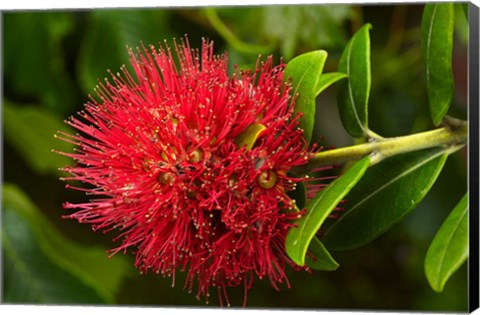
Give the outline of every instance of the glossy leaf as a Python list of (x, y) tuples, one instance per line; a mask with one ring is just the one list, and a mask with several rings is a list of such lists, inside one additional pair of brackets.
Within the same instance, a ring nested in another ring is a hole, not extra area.
[(54, 225), (47, 220), (36, 206), (30, 201), (26, 195), (15, 186), (10, 184), (3, 185), (3, 207), (20, 214), (28, 223), (37, 243), (44, 254), (55, 264), (68, 271), (87, 285), (95, 289), (102, 298), (113, 303), (113, 298), (124, 278), (132, 268), (124, 256), (116, 255), (112, 259), (108, 259), (105, 249), (98, 247), (90, 247), (78, 244), (66, 238), (58, 231)]
[(58, 173), (58, 168), (63, 167), (72, 161), (68, 158), (50, 151), (55, 148), (60, 151), (67, 152), (72, 152), (73, 145), (64, 141), (60, 141), (54, 138), (55, 133), (60, 130), (73, 133), (72, 129), (59, 118), (44, 108), (32, 105), (20, 106), (4, 101), (3, 108), (3, 124), (5, 140), (14, 148), (29, 165), (33, 170), (39, 173)]
[(258, 123), (254, 123), (249, 126), (246, 130), (235, 139), (235, 143), (238, 148), (245, 146), (247, 150), (248, 150), (252, 149), (258, 137), (266, 128), (263, 124)]
[(323, 244), (319, 241), (317, 237), (314, 237), (311, 242), (308, 249), (310, 256), (308, 253), (305, 258), (305, 264), (310, 268), (315, 270), (332, 271), (338, 269), (339, 265), (333, 258)]
[(369, 31), (371, 28), (371, 24), (367, 24), (358, 30), (347, 44), (343, 52), (339, 62), (338, 71), (348, 75), (348, 80), (341, 81), (338, 85), (338, 93), (337, 95), (341, 120), (347, 132), (352, 136), (357, 138), (365, 136), (368, 126), (368, 101), (370, 92), (371, 80), (370, 49), (370, 40)]
[(453, 45), (454, 15), (454, 7), (453, 3), (432, 3), (426, 5), (424, 11), (422, 19), (422, 49), (425, 61), (428, 99), (431, 117), (435, 125), (439, 125), (447, 112), (452, 101), (453, 95), (452, 53)]
[(345, 208), (346, 212), (326, 231), (322, 241), (330, 250), (345, 250), (359, 247), (371, 241), (400, 221), (417, 206), (432, 186), (443, 167), (448, 154), (445, 149), (435, 148), (401, 155), (390, 158), (370, 168), (365, 175), (346, 197), (348, 204)]
[(468, 233), (468, 194), (465, 195), (452, 211), (440, 228), (434, 238), (427, 252), (425, 260), (425, 273), (429, 283), (433, 290), (439, 292), (443, 291), (444, 286), (447, 281), (458, 268), (467, 260), (469, 252)]
[(305, 263), (305, 255), (310, 244), (315, 235), (329, 215), (343, 198), (355, 185), (363, 175), (368, 167), (371, 159), (367, 156), (354, 164), (343, 174), (322, 190), (307, 204), (306, 213), (300, 219), (296, 220), (297, 227), (291, 229), (287, 235), (286, 240), (286, 251), (290, 258), (296, 263), (302, 267)]
[(51, 303), (76, 304), (81, 303), (102, 304), (107, 301), (91, 287), (83, 282), (77, 277), (50, 260), (36, 242), (33, 232), (27, 220), (7, 206), (3, 209), (2, 224), (3, 222), (2, 237), (4, 260), (4, 272), (3, 301), (9, 303)]
[(315, 100), (319, 80), (327, 57), (327, 52), (319, 50), (297, 56), (288, 63), (285, 70), (285, 78), (287, 79), (291, 78), (293, 86), (293, 94), (300, 94), (296, 102), (295, 113), (301, 112), (304, 114), (300, 119), (300, 126), (304, 131), (304, 135), (307, 141), (310, 141), (314, 126), (315, 112)]
[(316, 92), (315, 95), (317, 96), (327, 88), (334, 83), (349, 76), (344, 73), (337, 72), (333, 72), (331, 73), (325, 73), (321, 75), (317, 84)]

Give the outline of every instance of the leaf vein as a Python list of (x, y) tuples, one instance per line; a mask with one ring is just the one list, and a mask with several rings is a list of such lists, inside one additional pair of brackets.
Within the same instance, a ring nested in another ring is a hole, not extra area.
[[(373, 192), (367, 196), (348, 211), (348, 213), (352, 212), (353, 211), (362, 204), (364, 203), (371, 198), (381, 191), (385, 189), (392, 184), (402, 177), (407, 175), (424, 165), (436, 158), (445, 153), (442, 151), (438, 153), (433, 155), (432, 156), (413, 167), (404, 172), (400, 173), (400, 174), (381, 186)], [(338, 220), (341, 221), (343, 217), (342, 217)]]
[[(355, 102), (353, 95), (353, 92), (351, 80), (349, 77), (348, 86), (349, 96), (352, 109), (353, 112), (356, 120), (361, 129), (365, 131), (362, 124), (361, 123), (357, 110)], [(353, 40), (350, 46), (349, 44), (347, 56), (347, 63), (346, 65), (347, 69), (347, 73), (350, 77), (350, 66), (351, 52), (353, 44)]]
[(460, 218), (459, 218), (455, 227), (452, 232), (447, 239), (446, 244), (447, 245), (442, 247), (443, 249), (441, 255), (442, 258), (441, 259), (439, 263), (438, 270), (438, 275), (442, 274), (444, 270), (443, 269), (446, 254), (447, 250), (450, 245), (454, 235), (455, 235), (459, 228), (461, 222), (467, 213), (465, 210), (464, 212)]

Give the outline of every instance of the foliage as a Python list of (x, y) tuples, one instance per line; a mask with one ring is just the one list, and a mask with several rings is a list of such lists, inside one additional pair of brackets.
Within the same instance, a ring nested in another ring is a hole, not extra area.
[[(2, 224), (4, 300), (13, 303), (46, 303), (195, 304), (181, 288), (171, 288), (167, 280), (158, 277), (132, 274), (133, 262), (121, 255), (107, 260), (104, 249), (111, 247), (111, 235), (104, 236), (64, 222), (61, 202), (72, 198), (82, 201), (83, 195), (65, 191), (55, 178), (68, 160), (50, 150), (72, 152), (74, 145), (53, 139), (57, 130), (69, 131), (63, 119), (81, 109), (98, 80), (117, 72), (128, 60), (127, 47), (145, 46), (187, 34), (192, 47), (198, 47), (202, 36), (213, 39), (219, 52), (228, 51), (231, 62), (242, 68), (252, 68), (259, 53), (270, 53), (286, 62), (286, 76), (297, 95), (296, 112), (302, 112), (301, 125), (310, 144), (350, 148), (434, 129), (443, 124), (451, 124), (450, 116), (466, 119), (466, 89), (459, 74), (466, 61), (462, 30), (468, 30), (462, 4), (440, 4), (354, 7), (346, 5), (284, 6), (131, 10), (94, 10), (79, 12), (13, 12), (4, 14), (4, 75), (3, 130), (5, 137)], [(467, 197), (456, 203), (465, 194), (467, 173), (465, 153), (457, 144), (450, 146), (443, 144), (385, 158), (374, 155), (358, 156), (342, 166), (341, 173), (315, 196), (308, 196), (308, 185), (297, 188), (297, 205), (306, 207), (306, 214), (290, 232), (286, 244), (287, 254), (297, 263), (318, 271), (306, 276), (289, 273), (292, 289), (276, 293), (264, 282), (254, 285), (249, 306), (446, 310), (466, 310), (466, 268), (461, 267), (468, 255), (466, 227)], [(252, 146), (263, 125), (253, 125), (245, 139), (239, 139), (238, 145)], [(333, 209), (343, 207), (340, 219), (327, 219)], [(232, 289), (233, 296), (242, 296), (241, 290)], [(323, 176), (314, 169), (308, 176)], [(177, 282), (186, 276), (180, 271)]]
[[(315, 233), (319, 230), (328, 214), (348, 192), (347, 199), (351, 204), (344, 215), (326, 230), (322, 239), (328, 249), (341, 250), (352, 249), (370, 242), (389, 229), (415, 208), (428, 192), (438, 177), (448, 156), (458, 150), (455, 142), (432, 145), (432, 149), (424, 150), (423, 144), (416, 149), (411, 149), (417, 144), (413, 141), (407, 144), (404, 151), (389, 148), (382, 150), (360, 153), (355, 148), (338, 150), (331, 153), (332, 159), (328, 159), (329, 151), (317, 157), (325, 157), (330, 162), (338, 159), (343, 162), (343, 157), (358, 159), (361, 154), (372, 157), (372, 166), (387, 157), (385, 161), (371, 168), (359, 182), (361, 176), (347, 181), (351, 184), (337, 191), (338, 179), (325, 188), (307, 204), (307, 213), (299, 220), (298, 227), (291, 230), (286, 241), (286, 251), (297, 264), (303, 265), (307, 249)], [(451, 55), (453, 39), (453, 4), (447, 4), (430, 4), (425, 6), (422, 21), (422, 45), (425, 61), (425, 69), (431, 117), (435, 125), (448, 124), (451, 119), (446, 116), (453, 94)], [(355, 33), (347, 44), (339, 61), (338, 71), (347, 75), (349, 80), (339, 82), (338, 94), (339, 110), (343, 125), (348, 133), (354, 138), (367, 138), (372, 142), (384, 142), (383, 137), (379, 136), (368, 129), (368, 102), (371, 84), (370, 38), (369, 34), (370, 24), (366, 24)], [(430, 249), (426, 262), (426, 272), (430, 283), (436, 291), (441, 291), (445, 282), (467, 257), (468, 238), (464, 230), (467, 223), (462, 221), (462, 227), (452, 243), (447, 242), (442, 249), (437, 249), (441, 241), (457, 231), (458, 219), (453, 213), (460, 211), (458, 206), (452, 213), (453, 218), (448, 219)], [(321, 70), (311, 71), (313, 62), (311, 52), (297, 57), (287, 64), (287, 75), (289, 67), (297, 66), (297, 60), (312, 60), (298, 67), (305, 69), (301, 77), (293, 71), (294, 85), (299, 91), (307, 85), (303, 82), (316, 82)], [(304, 113), (303, 122), (313, 120), (314, 110), (305, 110), (304, 102), (299, 102), (296, 107)], [(332, 204), (317, 206), (324, 194), (327, 200), (336, 200)], [(397, 153), (410, 152), (391, 157), (389, 150), (393, 150)], [(339, 178), (341, 180), (357, 166), (355, 165)], [(322, 69), (325, 58), (316, 62)], [(308, 136), (311, 126), (303, 124)], [(400, 146), (400, 141), (391, 140), (395, 145)], [(467, 205), (464, 199), (462, 210)], [(435, 269), (439, 261), (441, 268)], [(443, 261), (449, 261), (443, 268)], [(304, 93), (309, 99), (311, 94)]]
[(301, 266), (305, 263), (304, 259), (308, 248), (317, 231), (330, 214), (342, 199), (359, 180), (364, 174), (370, 163), (370, 159), (368, 156), (357, 162), (338, 178), (325, 188), (318, 192), (314, 198), (309, 203), (306, 208), (306, 214), (297, 220), (297, 228), (291, 229), (286, 239), (286, 250), (294, 262)]
[(341, 57), (339, 63), (339, 71), (346, 73), (349, 77), (349, 79), (340, 83), (338, 91), (339, 109), (343, 124), (350, 135), (359, 138), (367, 135), (368, 125), (368, 119), (367, 112), (371, 81), (370, 50), (370, 43), (369, 30), (371, 27), (368, 23), (358, 31), (347, 44)]
[(425, 62), (428, 95), (429, 97), (430, 111), (434, 125), (439, 125), (442, 119), (448, 111), (453, 95), (452, 53), (453, 45), (454, 9), (453, 3), (448, 3), (444, 4), (429, 4), (425, 6), (422, 22), (422, 46)]
[(340, 250), (356, 248), (373, 240), (400, 220), (417, 206), (432, 186), (443, 167), (447, 156), (446, 150), (438, 149), (430, 149), (419, 152), (409, 153), (391, 158), (382, 163), (372, 167), (361, 181), (350, 193), (347, 198), (351, 205), (346, 213), (325, 232), (324, 240), (329, 248)]
[(465, 262), (468, 257), (468, 201), (468, 194), (464, 196), (452, 211), (439, 230), (432, 242), (427, 253), (425, 263), (425, 272), (430, 284), (435, 291), (442, 291), (446, 282), (457, 269)]
[[(7, 184), (3, 188), (3, 220), (5, 228), (2, 232), (2, 236), (5, 253), (8, 262), (4, 271), (6, 276), (7, 298), (11, 302), (46, 303), (73, 303), (77, 302), (88, 303), (113, 302), (116, 293), (123, 278), (130, 267), (122, 256), (109, 261), (105, 251), (99, 248), (82, 246), (65, 238), (39, 211), (23, 192), (13, 185)], [(24, 294), (27, 296), (26, 300), (21, 299)]]

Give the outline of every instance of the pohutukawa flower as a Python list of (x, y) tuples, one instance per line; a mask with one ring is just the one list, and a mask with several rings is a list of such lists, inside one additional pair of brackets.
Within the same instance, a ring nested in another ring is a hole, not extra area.
[(122, 242), (110, 254), (131, 249), (136, 256), (135, 266), (143, 273), (148, 271), (174, 277), (177, 269), (188, 274), (185, 286), (189, 291), (196, 290), (197, 296), (208, 298), (211, 287), (217, 287), (221, 301), (223, 296), (229, 301), (224, 288), (244, 284), (246, 293), (255, 278), (268, 277), (275, 288), (282, 282), (289, 286), (285, 271), (286, 265), (295, 265), (286, 255), (284, 245), (286, 234), (299, 214), (294, 202), (286, 193), (295, 189), (296, 183), (308, 180), (288, 175), (291, 168), (306, 164), (313, 155), (303, 137), (303, 131), (298, 128), (298, 115), (293, 115), (294, 100), (290, 95), (291, 86), (283, 82), (284, 65), (274, 66), (270, 56), (263, 62), (258, 61), (255, 71), (235, 71), (232, 77), (228, 75), (228, 56), (214, 55), (212, 42), (204, 41), (200, 52), (189, 47), (187, 40), (171, 49), (167, 45), (157, 50), (153, 47), (137, 49), (137, 53), (130, 51), (133, 75), (123, 66), (122, 71), (96, 87), (97, 98), (92, 97), (78, 117), (71, 117), (67, 122), (81, 133), (74, 135), (59, 132), (59, 137), (78, 146), (74, 153), (61, 153), (74, 159), (75, 165), (63, 169), (72, 175), (63, 179), (88, 183), (90, 188), (70, 187), (87, 192), (91, 198), (88, 202), (77, 204), (65, 203), (64, 208), (77, 210), (66, 217), (91, 224), (93, 230), (120, 231), (114, 240)]

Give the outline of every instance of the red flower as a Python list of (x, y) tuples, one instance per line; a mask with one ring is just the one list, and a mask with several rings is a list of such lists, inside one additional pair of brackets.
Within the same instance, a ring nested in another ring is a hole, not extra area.
[[(159, 50), (142, 48), (137, 55), (130, 53), (134, 76), (123, 67), (122, 74), (112, 75), (113, 82), (101, 83), (96, 90), (99, 100), (92, 99), (80, 115), (82, 119), (71, 117), (68, 123), (82, 133), (75, 135), (61, 133), (62, 139), (79, 145), (74, 154), (62, 153), (76, 160), (76, 166), (64, 168), (72, 176), (64, 179), (90, 184), (92, 188), (71, 187), (85, 192), (93, 198), (89, 202), (78, 204), (65, 203), (64, 208), (78, 210), (67, 217), (92, 225), (94, 230), (121, 231), (115, 240), (121, 240), (121, 245), (112, 250), (112, 254), (132, 248), (136, 256), (135, 265), (143, 272), (149, 271), (174, 277), (177, 269), (187, 272), (186, 286), (190, 292), (197, 282), (197, 297), (208, 297), (210, 287), (216, 286), (220, 294), (226, 287), (244, 284), (246, 293), (255, 278), (269, 277), (272, 286), (288, 281), (284, 271), (285, 265), (295, 265), (286, 255), (284, 245), (286, 233), (298, 216), (294, 202), (286, 193), (295, 188), (297, 182), (307, 179), (288, 176), (288, 172), (294, 167), (307, 163), (312, 154), (308, 149), (293, 111), (293, 102), (289, 94), (291, 86), (283, 83), (283, 65), (273, 67), (271, 56), (252, 72), (235, 71), (233, 78), (227, 74), (228, 60), (226, 55), (213, 55), (213, 44), (204, 41), (201, 52), (190, 49), (187, 41), (175, 46), (174, 55), (168, 46)], [(255, 139), (250, 133), (252, 125), (263, 129), (253, 145), (243, 145), (243, 139)]]

